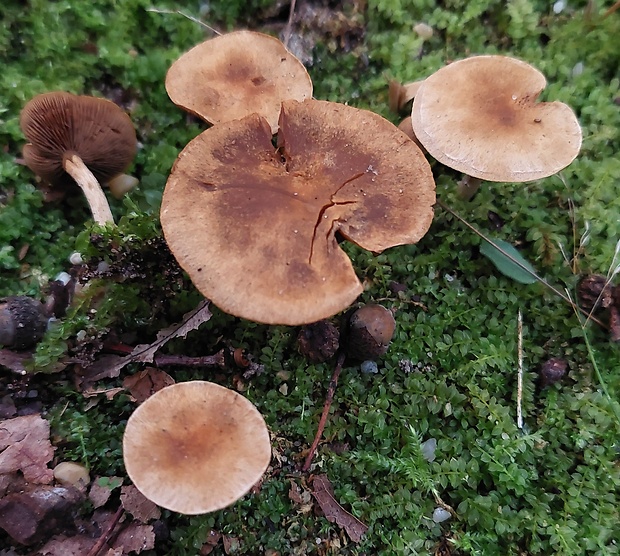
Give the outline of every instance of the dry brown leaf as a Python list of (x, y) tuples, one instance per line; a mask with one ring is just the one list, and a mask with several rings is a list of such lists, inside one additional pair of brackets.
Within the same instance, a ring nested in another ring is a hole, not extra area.
[(122, 478), (118, 477), (99, 477), (93, 481), (93, 482), (88, 495), (89, 499), (93, 505), (94, 508), (99, 508), (107, 503), (113, 490), (122, 484)]
[(323, 511), (327, 520), (340, 526), (344, 529), (353, 542), (360, 542), (369, 527), (344, 509), (334, 498), (332, 485), (326, 475), (318, 475), (314, 477), (312, 484), (313, 489), (312, 494), (315, 498)]
[(147, 523), (152, 520), (161, 518), (161, 512), (157, 505), (149, 500), (132, 485), (122, 486), (121, 493), (121, 502), (125, 510), (133, 516), (134, 518), (142, 523)]
[(36, 556), (83, 556), (89, 553), (92, 548), (98, 540), (86, 535), (80, 535), (69, 537), (62, 535), (57, 535), (50, 540), (36, 552)]
[(42, 484), (50, 484), (53, 478), (52, 470), (48, 468), (47, 463), (53, 458), (53, 449), (49, 440), (50, 430), (50, 424), (38, 414), (34, 414), (1, 421), (0, 426), (0, 474), (21, 471), (28, 482)]
[(138, 403), (142, 403), (149, 397), (156, 392), (167, 386), (171, 385), (175, 383), (174, 379), (168, 374), (154, 367), (149, 367), (131, 376), (126, 377), (123, 382), (123, 387), (128, 390), (130, 394)]
[(145, 550), (150, 550), (154, 548), (155, 544), (155, 535), (152, 527), (147, 525), (140, 525), (135, 523), (131, 523), (124, 527), (115, 538), (112, 544), (114, 549), (122, 549), (122, 554), (139, 553)]
[(22, 375), (26, 373), (25, 365), (27, 361), (31, 360), (32, 354), (27, 352), (17, 352), (4, 348), (0, 350), (0, 367), (4, 367), (18, 374)]
[(112, 355), (99, 360), (85, 370), (85, 384), (91, 384), (103, 378), (112, 378), (117, 377), (125, 366), (133, 362), (152, 363), (156, 353), (160, 349), (169, 341), (176, 338), (185, 338), (188, 333), (199, 328), (201, 324), (208, 321), (212, 315), (209, 309), (209, 300), (203, 300), (197, 308), (185, 314), (181, 322), (160, 331), (157, 335), (157, 339), (153, 343), (137, 345), (129, 355), (123, 356)]
[(237, 537), (227, 535), (223, 535), (222, 538), (223, 543), (224, 551), (227, 555), (235, 553), (239, 551), (241, 544), (239, 538)]
[(210, 554), (218, 544), (222, 537), (221, 533), (220, 533), (212, 529), (209, 533), (206, 541), (201, 548), (199, 554), (201, 556), (206, 556)]

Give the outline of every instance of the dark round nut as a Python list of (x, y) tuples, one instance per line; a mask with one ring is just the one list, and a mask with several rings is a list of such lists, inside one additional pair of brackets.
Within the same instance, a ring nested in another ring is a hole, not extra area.
[(321, 363), (331, 358), (337, 351), (339, 347), (339, 331), (333, 323), (327, 320), (323, 320), (315, 323), (303, 326), (300, 331), (298, 337), (298, 342), (299, 352), (313, 363)]
[(561, 380), (565, 375), (567, 371), (567, 361), (560, 358), (552, 358), (544, 362), (540, 370), (540, 377), (542, 388), (553, 384)]
[(353, 312), (348, 320), (345, 345), (347, 355), (354, 359), (361, 360), (375, 360), (386, 353), (395, 330), (395, 321), (391, 311), (380, 305), (370, 304), (362, 307)]
[(44, 306), (38, 301), (26, 296), (17, 296), (0, 299), (0, 345), (17, 350), (29, 348), (41, 340), (47, 328), (48, 320)]
[(577, 295), (580, 306), (587, 311), (591, 311), (609, 307), (613, 301), (612, 294), (612, 289), (605, 276), (595, 274), (584, 276), (579, 282), (577, 288)]

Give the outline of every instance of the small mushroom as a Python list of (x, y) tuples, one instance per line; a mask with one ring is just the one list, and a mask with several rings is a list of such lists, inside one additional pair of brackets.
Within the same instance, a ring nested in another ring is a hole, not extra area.
[(179, 513), (192, 515), (210, 512), (229, 506), (248, 492), (264, 473), (271, 459), (271, 449), (269, 433), (264, 420), (254, 405), (238, 393), (213, 383), (204, 381), (192, 381), (168, 386), (158, 391), (139, 406), (129, 418), (123, 438), (123, 455), (127, 473), (138, 490), (155, 504)]
[(277, 132), (279, 115), (282, 101), (291, 99), (301, 101), (312, 97), (312, 82), (303, 64), (289, 52), (281, 41), (268, 35), (251, 31), (235, 31), (203, 42), (186, 53), (173, 63), (166, 76), (166, 90), (173, 103), (212, 124), (238, 119), (253, 113), (258, 113), (268, 121), (273, 134)]
[(394, 333), (396, 324), (392, 312), (381, 305), (375, 304), (369, 304), (363, 306), (352, 313), (348, 319), (343, 341), (347, 355), (354, 359), (361, 360), (375, 360), (386, 353)]
[(44, 180), (57, 187), (67, 187), (74, 182), (83, 190), (96, 223), (104, 224), (113, 220), (109, 205), (100, 185), (124, 171), (134, 158), (136, 150), (136, 137), (132, 122), (126, 113), (111, 101), (95, 97), (79, 96), (64, 92), (51, 92), (39, 95), (30, 100), (23, 108), (20, 119), (21, 128), (29, 143), (24, 146), (23, 155), (26, 165)]
[(582, 133), (575, 114), (569, 106), (560, 102), (536, 102), (547, 82), (542, 73), (523, 61), (506, 56), (488, 55), (468, 58), (449, 64), (424, 80), (413, 101), (412, 122), (415, 134), (427, 151), (442, 164), (478, 179), (499, 182), (525, 182), (553, 175), (571, 163), (581, 149)]
[(276, 147), (272, 143), (271, 126), (257, 113), (235, 121), (215, 125), (192, 140), (180, 154), (169, 177), (162, 200), (161, 220), (165, 237), (174, 256), (202, 294), (227, 313), (266, 324), (300, 325), (316, 322), (346, 309), (363, 290), (350, 260), (337, 241), (342, 237), (376, 253), (393, 246), (417, 242), (427, 232), (433, 217), (435, 187), (430, 166), (417, 146), (391, 123), (371, 112), (325, 101), (308, 100), (304, 102), (284, 101)]

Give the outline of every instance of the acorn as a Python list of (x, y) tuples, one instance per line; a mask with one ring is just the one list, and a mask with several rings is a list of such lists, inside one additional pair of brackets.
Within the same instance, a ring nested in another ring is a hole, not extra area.
[(17, 350), (29, 348), (41, 340), (47, 328), (48, 320), (44, 305), (32, 298), (25, 296), (16, 296), (0, 299), (0, 345)]
[(357, 309), (350, 315), (346, 327), (346, 334), (343, 342), (347, 355), (351, 358), (364, 361), (369, 360), (375, 360), (386, 353), (395, 330), (395, 322), (392, 312), (381, 305), (370, 304)]
[(337, 351), (339, 347), (339, 339), (340, 333), (334, 324), (326, 319), (318, 322), (303, 326), (300, 331), (298, 337), (298, 344), (299, 352), (313, 363), (321, 363), (331, 358)]
[(577, 287), (577, 295), (580, 306), (587, 311), (591, 311), (609, 307), (613, 303), (612, 293), (612, 289), (605, 276), (595, 274), (587, 275), (580, 280)]

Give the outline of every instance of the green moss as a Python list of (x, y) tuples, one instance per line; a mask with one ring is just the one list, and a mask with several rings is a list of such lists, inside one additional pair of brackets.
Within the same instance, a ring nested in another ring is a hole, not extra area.
[[(499, 274), (479, 252), (479, 239), (439, 207), (430, 232), (415, 246), (395, 247), (378, 256), (343, 243), (365, 285), (362, 301), (377, 301), (395, 310), (398, 331), (377, 375), (364, 374), (353, 363), (344, 368), (315, 465), (334, 483), (336, 499), (370, 528), (361, 544), (345, 543), (339, 527), (298, 508), (289, 497), (290, 480), (298, 480), (297, 466), (315, 433), (333, 363), (311, 365), (297, 353), (295, 328), (263, 326), (231, 317), (215, 309), (213, 318), (184, 340), (172, 341), (167, 350), (190, 355), (210, 355), (225, 344), (246, 349), (266, 371), (246, 381), (246, 395), (260, 408), (271, 430), (278, 457), (260, 489), (229, 509), (206, 516), (184, 517), (164, 513), (171, 535), (156, 553), (194, 556), (212, 529), (239, 539), (238, 554), (258, 554), (269, 548), (288, 554), (431, 554), (444, 542), (454, 554), (616, 554), (619, 529), (618, 425), (608, 398), (600, 392), (573, 309), (538, 285), (522, 286)], [(0, 84), (0, 295), (24, 293), (41, 297), (46, 280), (68, 267), (68, 255), (78, 249), (93, 269), (103, 260), (118, 271), (131, 261), (134, 279), (119, 272), (97, 276), (96, 286), (48, 334), (35, 353), (37, 367), (49, 369), (67, 354), (99, 355), (99, 340), (108, 330), (130, 334), (135, 343), (152, 341), (157, 331), (181, 318), (201, 297), (171, 260), (157, 266), (161, 192), (179, 150), (203, 129), (168, 100), (163, 82), (168, 67), (177, 56), (209, 35), (203, 27), (178, 14), (152, 12), (148, 0), (27, 2), (8, 0), (2, 6), (0, 34), (3, 69)], [(345, 102), (396, 119), (387, 109), (387, 78), (406, 82), (424, 78), (448, 62), (471, 54), (501, 53), (519, 57), (539, 68), (549, 79), (542, 98), (570, 103), (585, 130), (582, 153), (561, 175), (526, 184), (486, 184), (470, 204), (455, 198), (456, 175), (434, 163), (438, 196), (479, 229), (512, 243), (547, 280), (572, 291), (576, 280), (561, 251), (571, 256), (587, 226), (591, 239), (577, 255), (580, 270), (607, 272), (619, 238), (620, 122), (620, 64), (616, 39), (620, 34), (620, 15), (588, 14), (586, 3), (572, 3), (557, 15), (548, 2), (530, 0), (498, 1), (370, 0), (366, 9), (363, 41), (344, 53), (333, 40), (317, 47), (311, 72), (317, 98)], [(29, 169), (16, 164), (24, 139), (19, 128), (19, 110), (36, 93), (53, 89), (120, 97), (129, 109), (142, 145), (131, 170), (142, 182), (126, 201), (112, 203), (119, 228), (95, 228), (80, 197), (46, 204)], [(132, 406), (124, 396), (89, 407), (57, 374), (43, 377), (59, 404), (50, 412), (60, 455), (85, 462), (95, 474), (122, 473), (121, 435)], [(192, 2), (182, 9), (222, 29), (259, 25), (262, 17), (279, 18), (281, 28), (288, 14), (271, 1)], [(618, 399), (620, 387), (617, 346), (610, 344), (604, 331), (589, 326), (594, 353), (612, 399)], [(516, 428), (517, 311), (524, 315), (524, 430)], [(563, 382), (541, 390), (536, 371), (552, 355), (568, 360), (569, 374)], [(179, 368), (170, 370), (178, 381), (209, 377), (232, 387), (235, 370), (215, 375)], [(438, 525), (432, 519), (437, 495), (459, 515)], [(420, 460), (420, 441), (437, 439), (435, 461)], [(412, 28), (420, 21), (432, 26), (435, 34), (424, 43)], [(101, 386), (114, 387), (138, 367), (129, 366), (119, 378), (102, 380)], [(393, 293), (394, 282), (405, 285), (405, 291)], [(176, 10), (169, 2), (155, 7)]]

